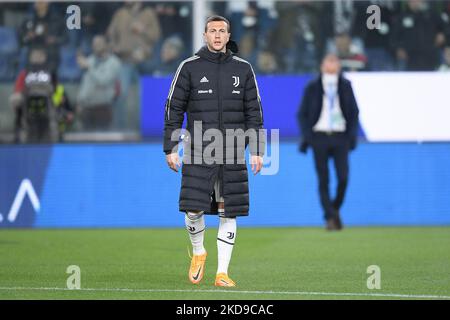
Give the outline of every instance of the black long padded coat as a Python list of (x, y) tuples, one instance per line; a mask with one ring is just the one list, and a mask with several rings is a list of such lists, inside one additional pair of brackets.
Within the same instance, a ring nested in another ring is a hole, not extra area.
[[(245, 148), (249, 145), (251, 155), (263, 156), (265, 145), (265, 136), (263, 132), (263, 113), (255, 75), (251, 66), (248, 62), (238, 57), (228, 49), (226, 53), (213, 53), (205, 46), (194, 55), (181, 63), (174, 77), (165, 106), (164, 149), (165, 154), (177, 151), (178, 140), (171, 137), (174, 130), (181, 129), (185, 112), (187, 116), (186, 128), (189, 133), (184, 140), (184, 153), (181, 189), (179, 200), (179, 210), (183, 212), (201, 210), (208, 214), (217, 214), (217, 205), (214, 192), (214, 184), (217, 179), (221, 181), (220, 192), (224, 199), (225, 217), (246, 216), (249, 212), (249, 195), (247, 167), (245, 163)], [(201, 156), (209, 144), (216, 140), (203, 134), (209, 129), (218, 129), (223, 142), (223, 149), (215, 149), (211, 154), (216, 161), (212, 163), (210, 159)], [(245, 136), (245, 144), (238, 144), (238, 140)], [(254, 130), (254, 134), (243, 134), (247, 129)], [(242, 129), (231, 132), (227, 129)]]

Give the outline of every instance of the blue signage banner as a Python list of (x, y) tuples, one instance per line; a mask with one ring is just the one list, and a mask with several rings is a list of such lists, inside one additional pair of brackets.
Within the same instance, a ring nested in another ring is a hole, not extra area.
[[(0, 228), (81, 228), (104, 227), (181, 227), (184, 223), (183, 215), (177, 211), (181, 176), (168, 168), (159, 143), (140, 144), (93, 144), (42, 146), (0, 146)], [(351, 156), (350, 184), (342, 212), (344, 223), (349, 226), (366, 225), (450, 225), (450, 145), (446, 143), (418, 144), (375, 144), (363, 143)], [(280, 153), (277, 171), (272, 175), (249, 175), (250, 197), (250, 215), (239, 219), (239, 226), (319, 226), (323, 224), (317, 189), (317, 181), (311, 151), (305, 156), (298, 154), (296, 143), (286, 142), (280, 144)], [(207, 217), (207, 224), (217, 226), (217, 217)], [(332, 178), (331, 185), (336, 184)]]
[[(258, 84), (260, 91), (264, 114), (264, 127), (268, 129), (280, 129), (280, 138), (296, 138), (300, 136), (300, 131), (298, 126), (297, 115), (305, 87), (314, 76), (309, 74), (300, 76), (258, 76)], [(164, 126), (164, 108), (172, 79), (171, 77), (141, 77), (141, 133), (144, 138), (162, 137)], [(358, 134), (362, 138), (366, 137), (361, 127)]]
[(48, 168), (52, 155), (53, 148), (48, 146), (15, 146), (13, 147), (0, 147), (0, 227), (33, 227), (35, 223), (37, 214), (40, 210), (40, 199), (41, 199)]
[[(297, 118), (297, 113), (303, 94), (304, 87), (313, 78), (312, 74), (302, 76), (258, 76), (257, 79), (263, 105), (265, 125), (266, 129), (280, 129), (280, 137), (298, 137), (299, 133)], [(172, 79), (171, 77), (141, 77), (141, 132), (144, 137), (162, 137), (164, 121), (164, 108)]]

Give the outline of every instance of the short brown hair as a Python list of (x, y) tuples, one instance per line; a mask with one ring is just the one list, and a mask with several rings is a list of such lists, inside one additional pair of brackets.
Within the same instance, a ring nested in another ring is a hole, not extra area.
[(222, 21), (226, 23), (227, 23), (227, 32), (230, 33), (230, 24), (229, 20), (222, 16), (216, 15), (212, 15), (214, 16), (210, 16), (206, 21), (205, 26), (205, 32), (207, 32), (207, 27), (208, 23), (216, 21)]

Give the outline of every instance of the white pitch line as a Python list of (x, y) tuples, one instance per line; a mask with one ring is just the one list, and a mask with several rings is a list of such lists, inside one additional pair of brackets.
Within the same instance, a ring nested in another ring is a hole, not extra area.
[(227, 293), (273, 295), (277, 294), (284, 295), (299, 295), (306, 296), (310, 295), (321, 296), (342, 296), (365, 297), (386, 297), (399, 298), (422, 299), (450, 299), (450, 296), (444, 295), (405, 294), (385, 293), (342, 293), (324, 292), (280, 291), (256, 291), (234, 290), (219, 290), (221, 289), (213, 290), (197, 290), (175, 289), (142, 289), (120, 288), (88, 288), (74, 289), (50, 287), (0, 287), (0, 291), (89, 291), (93, 292), (97, 291), (110, 292), (145, 292), (149, 293), (164, 292), (200, 293)]

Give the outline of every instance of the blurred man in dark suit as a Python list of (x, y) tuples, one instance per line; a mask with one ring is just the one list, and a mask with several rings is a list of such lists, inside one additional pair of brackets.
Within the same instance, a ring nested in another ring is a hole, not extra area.
[[(354, 150), (356, 146), (359, 110), (353, 92), (350, 81), (344, 78), (341, 73), (341, 65), (337, 55), (329, 54), (322, 60), (320, 76), (309, 83), (306, 87), (298, 114), (298, 118), (302, 134), (302, 141), (300, 147), (301, 153), (306, 153), (308, 146), (312, 146), (314, 157), (315, 165), (319, 180), (320, 201), (324, 211), (324, 216), (327, 223), (327, 230), (342, 230), (342, 224), (339, 211), (342, 206), (348, 182), (349, 167), (348, 156), (350, 150)], [(331, 201), (329, 190), (329, 170), (328, 165), (329, 158), (333, 159), (336, 170), (338, 183), (336, 197)]]
[(445, 44), (445, 20), (436, 12), (432, 8), (432, 2), (421, 0), (408, 0), (406, 10), (396, 19), (396, 23), (394, 24), (393, 45), (396, 51), (398, 68), (403, 71), (434, 71), (439, 66), (440, 58), (440, 51)]

